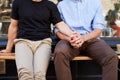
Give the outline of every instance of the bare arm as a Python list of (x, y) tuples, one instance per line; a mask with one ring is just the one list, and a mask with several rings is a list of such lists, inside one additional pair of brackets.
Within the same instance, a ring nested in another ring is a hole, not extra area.
[(70, 37), (71, 36), (73, 32), (68, 26), (69, 25), (67, 25), (62, 21), (56, 24), (55, 25), (56, 29), (57, 27), (59, 31), (64, 34)]
[(100, 29), (96, 29), (94, 30), (90, 33), (86, 35), (83, 35), (84, 41), (85, 41), (99, 37), (102, 33), (102, 30)]
[(15, 39), (17, 35), (18, 25), (18, 20), (11, 19), (11, 21), (8, 31), (8, 41), (5, 52), (11, 52), (14, 44), (14, 39)]
[(102, 31), (101, 29), (96, 29), (94, 30), (90, 33), (85, 35), (81, 35), (77, 32), (73, 33), (77, 36), (73, 37), (75, 38), (70, 40), (71, 45), (75, 47), (76, 48), (77, 48), (81, 47), (84, 42), (98, 37), (101, 35)]
[(71, 38), (68, 36), (64, 34), (59, 31), (57, 33), (56, 31), (56, 36), (60, 39), (70, 41)]
[(56, 33), (57, 37), (60, 39), (69, 41), (72, 47), (73, 46), (75, 48), (79, 48), (79, 44), (77, 43), (76, 42), (78, 38), (74, 36), (78, 36), (76, 34), (73, 36), (74, 38), (72, 41), (72, 37), (70, 37), (64, 34), (59, 31), (57, 32)]

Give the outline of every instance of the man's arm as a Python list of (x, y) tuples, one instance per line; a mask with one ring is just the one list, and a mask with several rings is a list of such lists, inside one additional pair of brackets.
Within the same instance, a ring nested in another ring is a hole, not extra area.
[[(73, 46), (75, 48), (79, 48), (80, 44), (81, 45), (83, 44), (79, 42), (79, 40), (80, 42), (79, 37), (77, 37), (79, 33), (75, 32), (73, 32), (73, 36), (70, 37), (64, 34), (59, 31), (57, 33), (56, 31), (56, 36), (60, 39), (69, 41), (72, 47)], [(77, 33), (77, 34), (76, 35), (76, 33)], [(79, 36), (80, 36), (80, 35), (79, 34)]]
[(11, 19), (11, 21), (8, 31), (8, 42), (5, 50), (2, 50), (2, 52), (11, 52), (14, 44), (14, 39), (15, 39), (17, 35), (18, 25), (18, 20)]
[(69, 28), (67, 24), (66, 24), (62, 21), (60, 22), (56, 24), (55, 23), (55, 27), (62, 33), (65, 34), (65, 35), (70, 37), (73, 33), (73, 31)]
[(97, 29), (93, 30), (91, 33), (84, 35), (80, 35), (78, 32), (74, 32), (75, 38), (71, 40), (70, 41), (70, 42), (72, 45), (73, 46), (76, 48), (77, 48), (81, 47), (84, 42), (98, 37), (101, 35), (102, 31), (101, 29)]
[(102, 29), (96, 29), (94, 30), (88, 34), (84, 35), (82, 35), (84, 41), (90, 40), (98, 37), (102, 34)]
[(57, 33), (56, 31), (56, 36), (60, 39), (70, 41), (72, 39), (70, 37), (64, 34), (59, 31)]
[[(76, 32), (75, 34), (77, 35), (77, 38), (71, 41), (72, 42), (78, 43), (76, 44), (82, 43), (89, 40), (94, 39), (98, 37), (102, 34), (102, 29), (96, 29), (91, 32), (85, 35), (80, 35), (80, 34)], [(77, 39), (77, 40), (76, 41), (76, 39)]]

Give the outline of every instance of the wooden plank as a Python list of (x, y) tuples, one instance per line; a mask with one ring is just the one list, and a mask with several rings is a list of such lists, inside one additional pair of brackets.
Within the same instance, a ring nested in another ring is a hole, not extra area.
[[(5, 59), (8, 60), (6, 59), (14, 60), (15, 58), (15, 54), (13, 53), (0, 53), (0, 59)], [(86, 56), (78, 56), (73, 59), (74, 60), (92, 60), (92, 59)], [(53, 60), (53, 56), (51, 59)]]
[(15, 53), (0, 53), (0, 59), (7, 60), (7, 59), (10, 60), (15, 60)]
[[(6, 59), (11, 60), (15, 60), (15, 53), (0, 53), (0, 59), (1, 59), (5, 60), (3, 59), (8, 60)], [(92, 60), (90, 57), (86, 56), (78, 56), (74, 58), (72, 59), (74, 60)], [(120, 59), (120, 55), (118, 55), (119, 60)], [(53, 59), (53, 58), (52, 57), (52, 59)]]
[(86, 56), (78, 56), (74, 58), (72, 59), (74, 60), (92, 60), (90, 57)]
[[(74, 58), (72, 59), (74, 60), (92, 60), (92, 58), (85, 56), (78, 56)], [(120, 55), (118, 55), (119, 60), (120, 59)]]
[[(92, 58), (85, 56), (78, 56), (74, 58), (72, 59), (74, 60), (92, 60)], [(120, 59), (120, 55), (118, 55), (119, 60)]]

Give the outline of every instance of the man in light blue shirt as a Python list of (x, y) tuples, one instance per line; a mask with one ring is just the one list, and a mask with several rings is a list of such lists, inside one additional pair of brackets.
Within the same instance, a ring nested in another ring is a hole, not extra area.
[(86, 55), (90, 57), (102, 66), (102, 80), (117, 80), (117, 72), (118, 60), (117, 56), (111, 48), (102, 40), (101, 40), (97, 38), (101, 35), (103, 28), (104, 30), (104, 17), (102, 12), (102, 8), (100, 0), (64, 0), (58, 3), (58, 8), (61, 15), (61, 17), (66, 24), (71, 28), (71, 30), (75, 31), (75, 33), (73, 34), (78, 35), (72, 39), (74, 40), (71, 40), (71, 38), (64, 34), (59, 32), (56, 28), (55, 32), (56, 30), (56, 36), (60, 39), (61, 39), (56, 46), (54, 51), (55, 55), (54, 61), (55, 67), (56, 72), (57, 80), (72, 80), (71, 74), (69, 61), (76, 56), (80, 55), (81, 54)]
[[(92, 0), (87, 1), (89, 0), (64, 0), (64, 1), (59, 3), (58, 6), (58, 8), (61, 14), (62, 19), (71, 27), (71, 29), (76, 31), (76, 30), (81, 34), (86, 34), (90, 32), (95, 29), (103, 29), (104, 27), (104, 18), (102, 14), (102, 8), (100, 3), (99, 0), (93, 1), (95, 0), (90, 1)], [(92, 5), (93, 4), (95, 5)]]

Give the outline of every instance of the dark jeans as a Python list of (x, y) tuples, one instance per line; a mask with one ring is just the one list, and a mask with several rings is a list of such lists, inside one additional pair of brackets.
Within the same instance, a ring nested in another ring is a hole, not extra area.
[(57, 80), (72, 80), (72, 78), (70, 68), (70, 60), (71, 60), (76, 56), (80, 55), (81, 54), (86, 55), (90, 57), (94, 60), (99, 64), (102, 66), (102, 80), (117, 80), (118, 72), (117, 73), (118, 63), (118, 58), (117, 56), (111, 48), (102, 40), (96, 39), (92, 39), (94, 40), (90, 40), (86, 42), (78, 49), (73, 48), (68, 41), (62, 40), (59, 41), (55, 48), (55, 52), (54, 50), (55, 55), (53, 56), (55, 56), (54, 60), (55, 68), (56, 72)]

